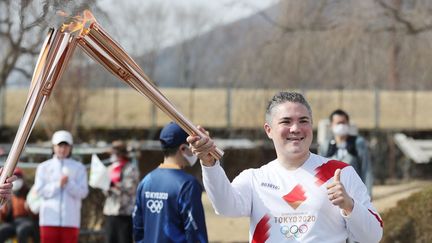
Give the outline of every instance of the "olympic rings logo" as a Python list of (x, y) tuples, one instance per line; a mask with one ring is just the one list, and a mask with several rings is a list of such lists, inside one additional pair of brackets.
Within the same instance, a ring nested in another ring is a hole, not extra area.
[(162, 200), (148, 200), (146, 204), (147, 208), (152, 212), (150, 213), (160, 213), (162, 209), (164, 204)]
[(280, 232), (287, 238), (294, 238), (292, 237), (298, 238), (303, 234), (307, 232), (308, 230), (308, 226), (305, 224), (303, 224), (299, 226), (295, 225), (291, 225), (293, 226), (289, 227), (285, 225), (280, 228)]

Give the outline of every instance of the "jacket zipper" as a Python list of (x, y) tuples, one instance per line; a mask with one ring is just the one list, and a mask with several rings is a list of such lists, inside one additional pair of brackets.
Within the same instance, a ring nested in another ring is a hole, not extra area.
[[(59, 214), (59, 225), (61, 228), (62, 224), (62, 209), (63, 193), (63, 188), (61, 185), (60, 192), (60, 197)], [(64, 163), (62, 158), (61, 163), (61, 169), (60, 174), (61, 172), (61, 178), (63, 175), (63, 167)]]

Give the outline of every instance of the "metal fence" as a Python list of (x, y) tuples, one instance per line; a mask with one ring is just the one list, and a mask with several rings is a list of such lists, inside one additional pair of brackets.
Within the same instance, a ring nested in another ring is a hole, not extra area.
[[(314, 120), (326, 119), (330, 112), (337, 108), (345, 109), (351, 116), (351, 121), (361, 129), (427, 130), (432, 128), (432, 110), (430, 106), (432, 102), (432, 91), (401, 91), (367, 90), (304, 90), (303, 92), (310, 103), (313, 111)], [(267, 102), (278, 90), (264, 89), (179, 89), (160, 89), (170, 99), (181, 112), (195, 123), (206, 127), (221, 128), (261, 128), (264, 121), (264, 113)], [(79, 115), (79, 126), (87, 128), (127, 128), (138, 128), (161, 127), (170, 120), (162, 111), (153, 108), (151, 102), (145, 97), (130, 89), (121, 88), (119, 89), (102, 89), (85, 91), (82, 110), (78, 111)], [(19, 125), (27, 94), (27, 89), (12, 89), (6, 91), (5, 120), (5, 126), (15, 127)], [(42, 122), (55, 123), (59, 118), (49, 112), (50, 108), (53, 104), (49, 101), (47, 106), (40, 118)], [(40, 126), (41, 122), (35, 125)]]

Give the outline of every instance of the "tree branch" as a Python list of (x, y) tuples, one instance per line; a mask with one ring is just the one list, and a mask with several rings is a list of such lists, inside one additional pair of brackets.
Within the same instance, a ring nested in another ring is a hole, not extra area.
[(377, 0), (378, 4), (387, 11), (392, 18), (399, 23), (400, 23), (406, 27), (408, 33), (411, 34), (415, 35), (422, 32), (432, 29), (432, 24), (426, 25), (422, 27), (416, 27), (410, 20), (406, 19), (403, 15), (403, 13), (399, 7), (390, 5), (384, 0)]
[(32, 76), (30, 72), (29, 71), (19, 67), (17, 67), (15, 65), (14, 70), (19, 72), (25, 76), (26, 78), (30, 79)]

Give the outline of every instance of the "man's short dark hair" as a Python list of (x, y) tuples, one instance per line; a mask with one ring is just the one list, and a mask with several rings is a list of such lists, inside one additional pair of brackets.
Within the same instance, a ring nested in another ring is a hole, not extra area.
[(162, 147), (162, 152), (165, 158), (166, 157), (172, 156), (176, 154), (180, 146), (181, 145), (174, 147), (165, 147), (167, 148)]
[(309, 104), (301, 93), (289, 91), (283, 91), (275, 94), (272, 98), (268, 103), (266, 111), (266, 122), (269, 123), (271, 122), (271, 113), (273, 108), (278, 105), (287, 102), (299, 103), (305, 106), (309, 112), (312, 120), (312, 111)]
[(341, 109), (337, 109), (331, 113), (329, 117), (330, 122), (334, 121), (333, 120), (333, 117), (334, 115), (345, 116), (346, 119), (349, 123), (349, 117), (348, 113)]

